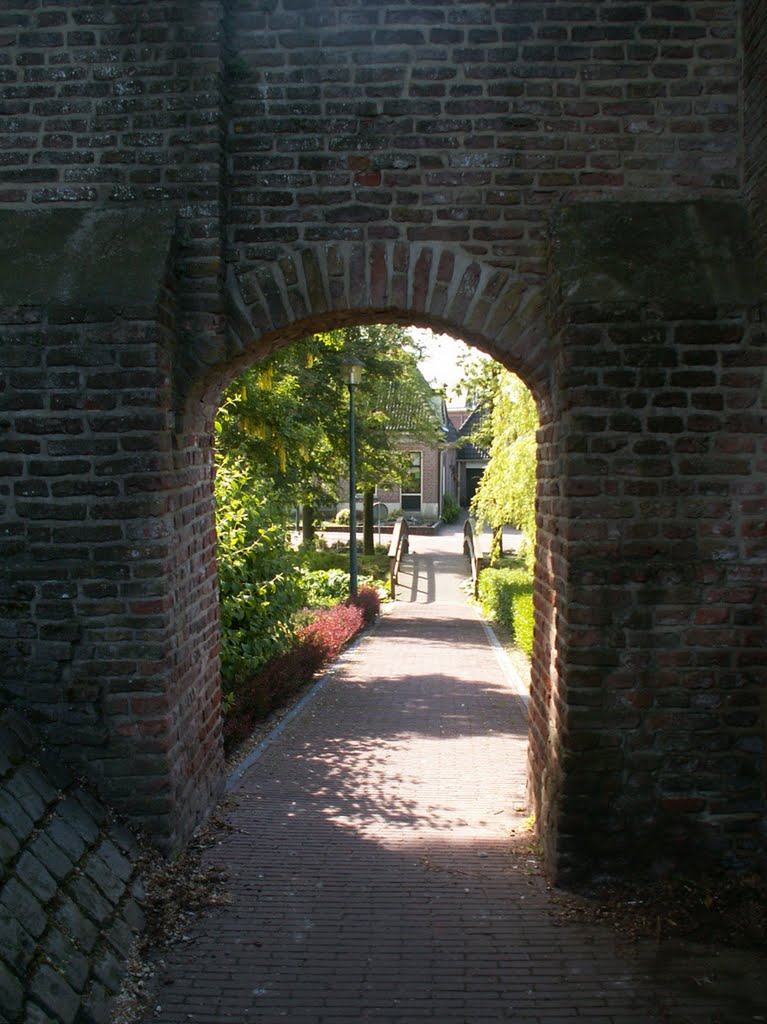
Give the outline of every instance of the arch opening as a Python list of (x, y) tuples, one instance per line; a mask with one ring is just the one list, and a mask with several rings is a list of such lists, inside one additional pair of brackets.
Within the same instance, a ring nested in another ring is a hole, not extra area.
[[(493, 540), (503, 526), (524, 527), (529, 561), (519, 563), (518, 574), (532, 569), (535, 480), (535, 420), (531, 399), (517, 377), (491, 372), (492, 359), (473, 365), (474, 395), (469, 410), (457, 400), (449, 410), (445, 395), (427, 382), (412, 350), (419, 342), (404, 332), (379, 325), (306, 338), (256, 364), (229, 385), (216, 425), (218, 516), (227, 541), (219, 543), (219, 573), (225, 573), (222, 594), (222, 670), (225, 694), (231, 690), (234, 706), (225, 719), (225, 739), (240, 738), (254, 707), (254, 686), (268, 702), (269, 655), (279, 656), (295, 643), (292, 628), (301, 595), (302, 571), (330, 565), (331, 551), (315, 552), (315, 531), (323, 548), (340, 541), (338, 521), (349, 520), (349, 398), (340, 368), (350, 356), (363, 361), (365, 373), (356, 389), (356, 502), (360, 554), (384, 585), (389, 576), (385, 550), (375, 566), (375, 508), (387, 510), (377, 528), (391, 534), (394, 516), (405, 515), (413, 531), (422, 533), (459, 518), (459, 498), (467, 509), (466, 479), (479, 458), (491, 478), (483, 505), (485, 521), (494, 527)], [(271, 595), (264, 618), (250, 602), (257, 573), (283, 577), (282, 593)], [(505, 429), (511, 448), (520, 433), (514, 476), (490, 436)], [(271, 544), (275, 527), (287, 546), (288, 526), (300, 529), (303, 541), (282, 564), (288, 551)], [(446, 355), (432, 366), (439, 379), (458, 381), (464, 371), (446, 364)], [(347, 561), (339, 556), (332, 583), (341, 600), (344, 580), (348, 586)], [(250, 495), (252, 550), (241, 536), (246, 513), (242, 497)], [(499, 504), (499, 481), (516, 500)], [(502, 424), (499, 417), (517, 412), (518, 424)], [(443, 335), (434, 350), (443, 352), (451, 339)], [(260, 567), (258, 537), (263, 538), (264, 566)], [(475, 443), (475, 432), (484, 423), (483, 441)], [(467, 356), (471, 350), (462, 343), (451, 342)], [(348, 525), (343, 539), (348, 552)], [(524, 469), (524, 484), (516, 478)], [(246, 563), (241, 552), (251, 551)], [(261, 672), (260, 685), (252, 678)]]
[[(226, 385), (247, 366), (256, 363), (308, 333), (316, 333), (356, 324), (363, 326), (378, 323), (421, 327), (464, 339), (468, 345), (492, 357), (524, 381), (534, 395), (540, 415), (539, 450), (547, 453), (541, 471), (544, 477), (555, 469), (552, 447), (552, 404), (550, 390), (551, 366), (545, 363), (546, 333), (540, 289), (506, 278), (502, 285), (498, 273), (472, 272), (471, 279), (478, 288), (457, 306), (457, 298), (467, 290), (465, 267), (441, 287), (436, 269), (424, 294), (435, 301), (438, 312), (414, 308), (374, 308), (353, 303), (335, 312), (324, 308), (312, 315), (259, 333), (252, 326), (253, 310), (264, 310), (250, 291), (248, 344), (241, 343), (246, 332), (238, 321), (238, 343), (229, 345), (233, 353), (226, 361), (202, 372), (199, 382), (187, 395), (185, 423), (196, 428), (180, 436), (180, 451), (190, 447), (205, 454), (208, 465), (204, 472), (209, 481), (212, 470), (212, 428), (216, 408)], [(542, 755), (549, 741), (550, 687), (555, 670), (557, 590), (563, 575), (549, 553), (548, 538), (558, 511), (550, 509), (539, 530), (535, 592), (536, 620), (540, 623), (533, 660), (533, 673), (539, 693), (533, 702), (538, 711), (536, 720), (539, 733), (531, 760), (533, 774), (540, 775)], [(202, 522), (186, 524), (196, 535), (207, 535), (211, 527), (212, 508), (201, 508)], [(500, 325), (498, 338), (477, 330), (477, 323)], [(467, 319), (460, 321), (447, 319), (444, 306), (454, 310), (462, 309)], [(553, 480), (549, 485), (538, 483), (546, 502), (557, 488)], [(281, 270), (278, 279), (280, 295), (286, 293), (285, 276)], [(259, 292), (262, 298), (271, 291), (261, 277)], [(534, 801), (543, 790), (533, 784)], [(494, 283), (488, 296), (488, 282)], [(438, 267), (441, 259), (431, 261)], [(180, 580), (179, 593), (185, 588)]]

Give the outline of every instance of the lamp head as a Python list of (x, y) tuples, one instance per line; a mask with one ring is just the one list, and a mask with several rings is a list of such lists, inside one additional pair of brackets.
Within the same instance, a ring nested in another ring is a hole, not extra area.
[(361, 381), (364, 365), (361, 361), (352, 357), (345, 357), (341, 363), (345, 382), (351, 386), (358, 385)]

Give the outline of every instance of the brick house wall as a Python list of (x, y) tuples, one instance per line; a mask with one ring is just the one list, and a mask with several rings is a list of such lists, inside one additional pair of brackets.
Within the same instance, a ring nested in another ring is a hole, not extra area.
[[(435, 518), (439, 516), (441, 499), (440, 490), (440, 450), (431, 445), (418, 441), (405, 439), (397, 445), (403, 452), (410, 453), (418, 452), (421, 457), (421, 506), (419, 510), (413, 510), (413, 514)], [(402, 488), (397, 485), (388, 488), (379, 486), (377, 499), (394, 507), (402, 507)]]

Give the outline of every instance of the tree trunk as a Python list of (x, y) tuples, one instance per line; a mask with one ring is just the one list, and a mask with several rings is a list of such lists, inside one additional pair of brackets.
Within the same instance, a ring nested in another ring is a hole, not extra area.
[(302, 504), (302, 543), (307, 544), (313, 542), (315, 535), (315, 509), (313, 505), (307, 504)]
[(374, 499), (375, 493), (373, 489), (366, 489), (363, 494), (363, 553), (371, 556), (374, 552)]
[(503, 524), (494, 528), (493, 533), (491, 547), (491, 564), (495, 564), (503, 555)]

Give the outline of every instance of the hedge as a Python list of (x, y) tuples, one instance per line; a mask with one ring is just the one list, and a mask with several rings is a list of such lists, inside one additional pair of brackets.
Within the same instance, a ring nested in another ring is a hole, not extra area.
[(531, 572), (524, 568), (484, 568), (479, 575), (478, 596), (483, 612), (490, 618), (506, 628), (511, 632), (516, 645), (529, 656), (532, 652), (533, 638), (533, 577)]

